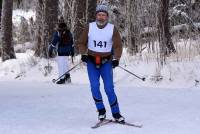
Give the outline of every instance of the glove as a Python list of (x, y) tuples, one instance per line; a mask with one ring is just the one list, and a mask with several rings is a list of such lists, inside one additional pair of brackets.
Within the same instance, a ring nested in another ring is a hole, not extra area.
[(114, 68), (118, 66), (119, 65), (119, 61), (115, 59), (113, 59), (112, 62), (112, 67)]
[(83, 63), (84, 62), (87, 63), (88, 59), (88, 55), (81, 55), (81, 59)]

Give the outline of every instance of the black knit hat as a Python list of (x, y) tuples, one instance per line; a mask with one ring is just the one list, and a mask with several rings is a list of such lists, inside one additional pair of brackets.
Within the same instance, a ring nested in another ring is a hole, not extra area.
[(67, 29), (67, 25), (63, 22), (62, 22), (58, 24), (58, 30), (63, 30)]

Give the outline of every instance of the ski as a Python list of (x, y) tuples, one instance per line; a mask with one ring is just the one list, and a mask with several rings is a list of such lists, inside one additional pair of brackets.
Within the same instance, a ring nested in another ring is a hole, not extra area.
[(134, 127), (141, 128), (144, 126), (141, 124), (135, 124), (126, 122), (120, 123), (122, 122), (118, 122), (111, 119), (105, 119), (102, 121), (100, 121), (90, 128), (94, 129), (98, 128), (102, 126), (106, 125), (110, 123), (113, 123), (123, 125)]
[(120, 123), (122, 122), (114, 121), (112, 120), (113, 123), (124, 125), (129, 126), (140, 128), (142, 128), (143, 125), (141, 124), (135, 124), (126, 122)]
[(102, 126), (112, 122), (112, 120), (106, 119), (103, 120), (98, 122), (93, 126), (91, 128), (93, 129), (98, 128)]

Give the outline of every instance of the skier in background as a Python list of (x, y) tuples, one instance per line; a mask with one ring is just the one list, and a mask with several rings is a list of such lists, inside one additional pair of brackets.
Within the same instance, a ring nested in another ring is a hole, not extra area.
[[(59, 75), (60, 76), (62, 75), (69, 70), (69, 63), (68, 56), (72, 56), (73, 58), (74, 54), (73, 39), (72, 35), (70, 31), (67, 27), (67, 25), (63, 22), (65, 21), (60, 21), (60, 23), (58, 25), (57, 31), (53, 34), (53, 38), (49, 47), (49, 57), (53, 57), (54, 52), (56, 49), (57, 53), (57, 60)], [(59, 84), (64, 84), (65, 82), (70, 83), (71, 81), (70, 73), (67, 73), (65, 76), (61, 77), (61, 79), (55, 83)]]

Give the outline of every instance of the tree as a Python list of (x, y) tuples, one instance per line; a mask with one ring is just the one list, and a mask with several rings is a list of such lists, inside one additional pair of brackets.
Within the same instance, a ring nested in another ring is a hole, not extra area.
[(43, 34), (46, 35), (47, 41), (50, 42), (54, 31), (55, 31), (56, 26), (58, 22), (58, 0), (45, 0), (44, 11), (44, 32), (47, 32)]
[(87, 6), (88, 4), (87, 12), (87, 22), (90, 22), (95, 21), (95, 17), (96, 19), (95, 14), (95, 13), (97, 1), (95, 0), (87, 0), (88, 2)]
[(67, 25), (71, 32), (74, 33), (75, 29), (75, 27), (77, 24), (76, 17), (77, 19), (77, 7), (78, 7), (76, 3), (76, 0), (65, 0), (61, 2), (61, 6), (64, 6), (62, 7), (61, 8), (62, 16), (64, 17), (64, 21)]
[(86, 19), (87, 21), (86, 14), (86, 1), (84, 0), (76, 0), (76, 3), (78, 7), (76, 8), (78, 9), (77, 12), (77, 19), (76, 17), (77, 24), (74, 31), (74, 37), (75, 43), (78, 39), (80, 34), (83, 30), (87, 22)]
[[(0, 31), (1, 29), (1, 18), (2, 6), (2, 0), (0, 0)], [(1, 38), (0, 40), (0, 50), (1, 48)], [(0, 57), (1, 55), (1, 50), (0, 52)], [(1, 36), (1, 32), (0, 34)]]
[(14, 8), (19, 8), (27, 11), (34, 8), (34, 6), (37, 0), (14, 0)]
[(137, 21), (136, 23), (137, 17), (136, 18), (137, 14), (137, 0), (127, 0), (126, 7), (127, 5), (127, 26), (128, 30), (127, 28), (128, 33), (127, 40), (128, 52), (131, 54), (136, 54), (138, 51), (138, 46), (136, 42), (136, 27)]
[(36, 56), (45, 57), (47, 58), (48, 56), (47, 49), (48, 51), (48, 45), (51, 40), (53, 33), (55, 29), (56, 25), (58, 21), (58, 0), (38, 0), (36, 11), (36, 19), (37, 31), (36, 36), (37, 40), (36, 45), (36, 49), (35, 54)]
[(2, 18), (1, 22), (2, 26), (2, 51), (1, 49), (2, 53), (2, 61), (7, 61), (5, 60), (16, 58), (14, 50), (14, 47), (12, 43), (12, 16), (13, 4), (13, 0), (3, 0), (2, 14)]
[(14, 0), (14, 5), (16, 3), (17, 8), (19, 8), (21, 3), (22, 3), (23, 0)]
[[(2, 6), (2, 0), (0, 0), (0, 22), (1, 22), (1, 18)], [(0, 29), (1, 27), (1, 23), (0, 24)]]
[(67, 25), (72, 32), (73, 33), (75, 42), (78, 40), (79, 36), (86, 25), (86, 24), (95, 20), (95, 15), (96, 3), (98, 3), (94, 0), (85, 0), (87, 1), (79, 0), (65, 0), (61, 2), (61, 10), (63, 16)]
[(158, 21), (159, 21), (158, 25), (159, 29), (158, 27), (159, 36), (160, 48), (160, 52), (161, 62), (164, 62), (165, 60), (165, 56), (170, 53), (175, 52), (176, 52), (176, 51), (171, 38), (170, 28), (169, 15), (169, 0), (160, 0), (159, 7), (160, 5), (158, 12)]
[(42, 31), (43, 25), (42, 21), (44, 12), (43, 11), (44, 7), (43, 6), (43, 0), (37, 0), (36, 9), (36, 33), (35, 37), (36, 35), (35, 48), (35, 54), (36, 56), (40, 56), (41, 53), (43, 49), (42, 48)]

